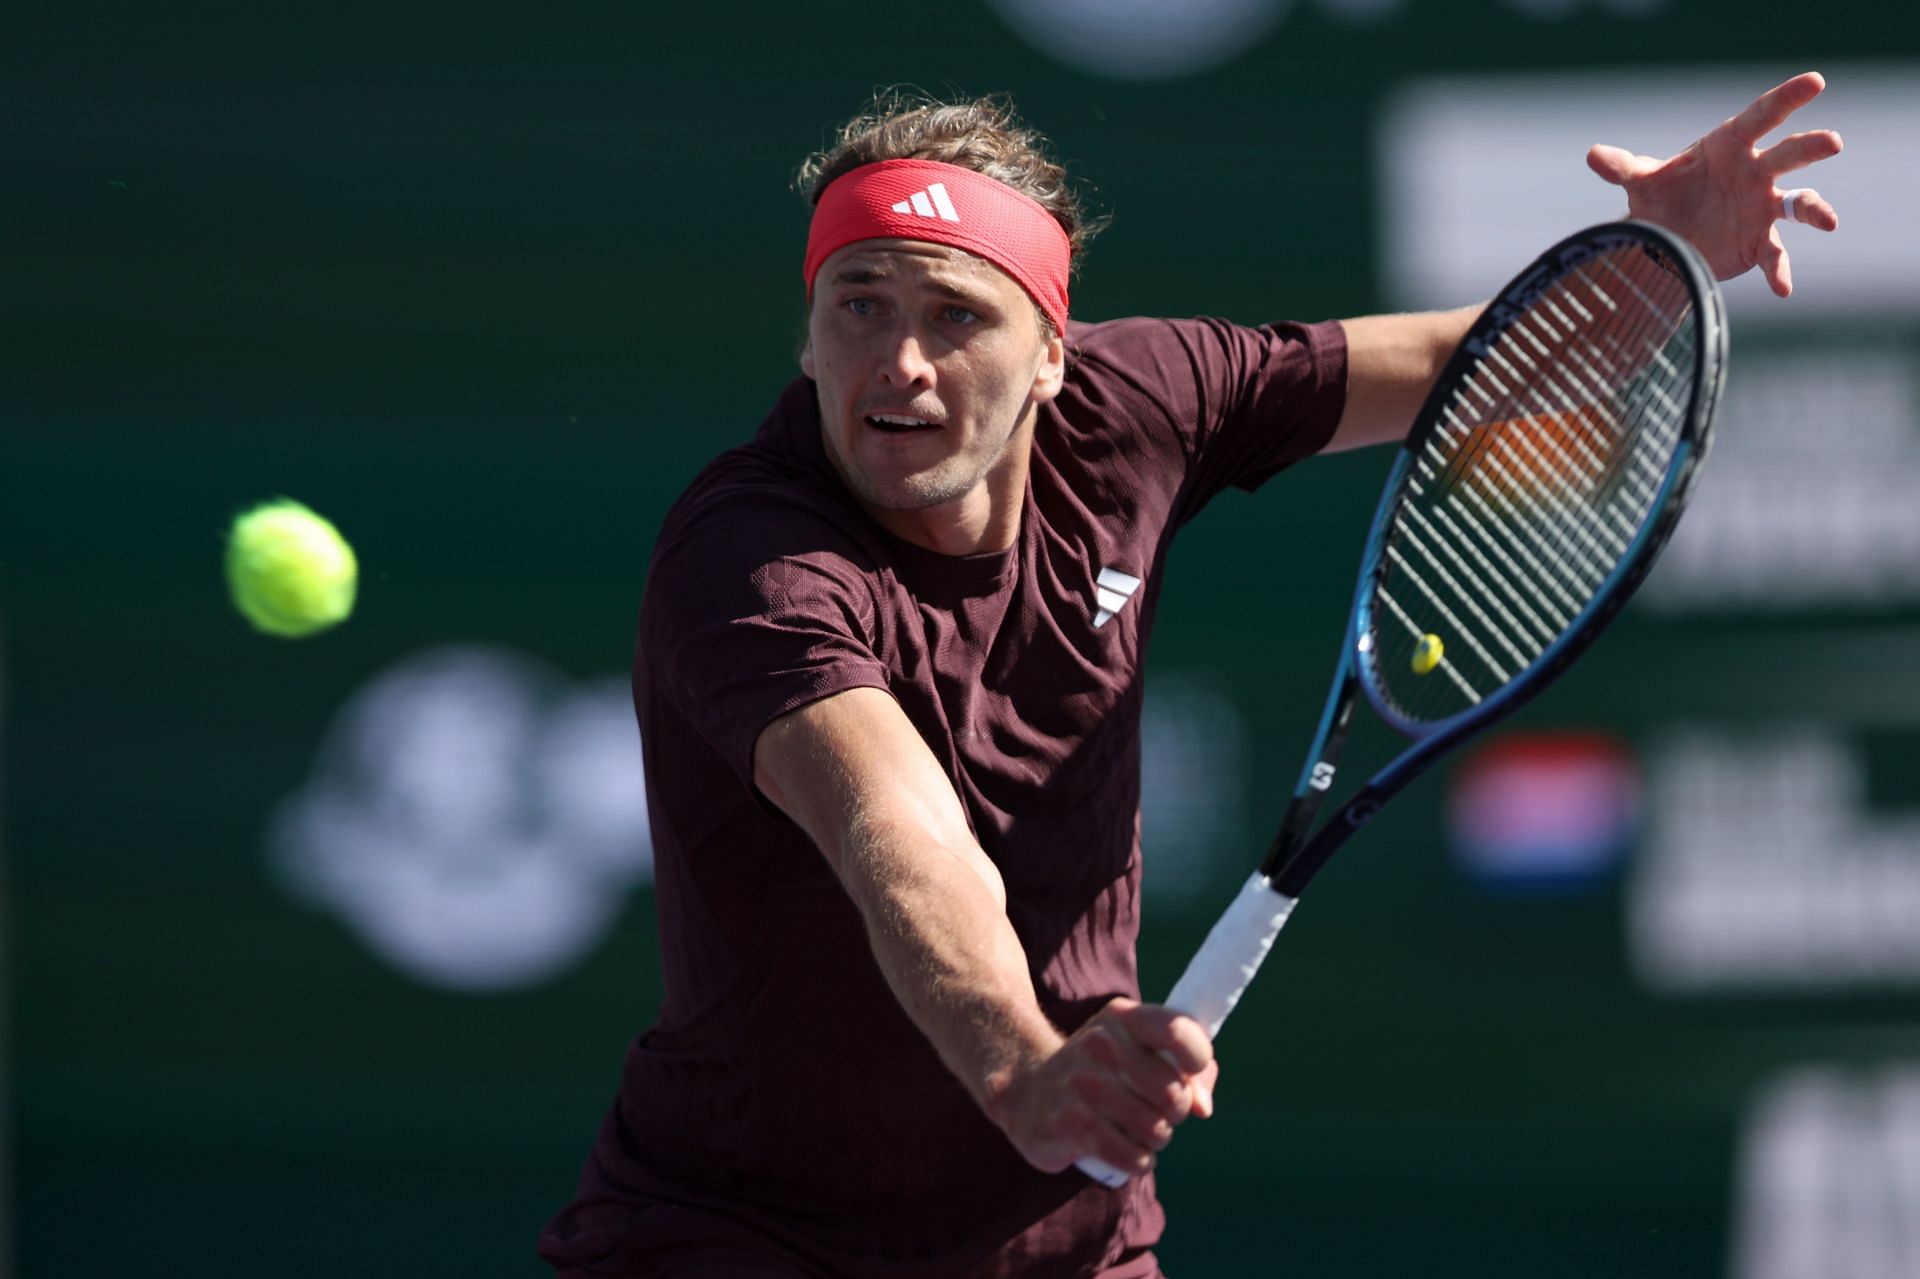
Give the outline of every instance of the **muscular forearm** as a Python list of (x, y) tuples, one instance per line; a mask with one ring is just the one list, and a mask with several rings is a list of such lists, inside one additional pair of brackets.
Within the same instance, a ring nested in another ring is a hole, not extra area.
[(883, 691), (858, 687), (811, 704), (769, 725), (755, 745), (755, 781), (760, 790), (802, 827), (827, 859), (861, 912), (874, 954), (896, 997), (956, 1077), (1031, 1164), (1057, 1172), (1087, 1153), (1126, 1171), (1143, 1171), (1190, 1112), (1207, 1113), (1214, 1066), (1204, 1029), (1164, 1008), (1117, 998), (1065, 1037), (1051, 1024), (1039, 1005), (1026, 953), (1007, 916), (1005, 885), (974, 837), (950, 781), (896, 703)]
[(812, 705), (768, 727), (756, 748), (756, 778), (762, 790), (810, 835), (860, 909), (874, 953), (896, 997), (952, 1071), (989, 1113), (1010, 1072), (1057, 1049), (1062, 1039), (1040, 1009), (1025, 953), (1007, 917), (1005, 889), (997, 870), (974, 839), (949, 781), (887, 693), (862, 687)]
[(849, 829), (843, 876), (862, 913), (876, 959), (897, 999), (937, 1050), (946, 1065), (990, 1116), (995, 1116), (1001, 1097), (1014, 1074), (1056, 1051), (1064, 1038), (1040, 1010), (1025, 952), (1005, 913), (1004, 892), (997, 874), (977, 846), (943, 847), (932, 834), (880, 817), (855, 822)]

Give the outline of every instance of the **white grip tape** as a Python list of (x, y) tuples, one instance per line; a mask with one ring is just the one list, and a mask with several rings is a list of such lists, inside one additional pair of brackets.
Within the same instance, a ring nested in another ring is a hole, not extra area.
[(1130, 1174), (1114, 1168), (1095, 1157), (1089, 1155), (1078, 1160), (1076, 1164), (1079, 1170), (1092, 1179), (1110, 1188), (1119, 1188), (1127, 1184), (1131, 1178)]
[(1276, 891), (1265, 876), (1256, 872), (1217, 922), (1164, 1003), (1203, 1024), (1211, 1040), (1218, 1033), (1260, 967), (1298, 900)]
[[(1298, 900), (1274, 890), (1265, 875), (1255, 872), (1215, 925), (1164, 1003), (1204, 1025), (1210, 1038), (1214, 1038), (1254, 977)], [(1083, 1173), (1109, 1187), (1124, 1186), (1131, 1176), (1088, 1155), (1076, 1163)]]

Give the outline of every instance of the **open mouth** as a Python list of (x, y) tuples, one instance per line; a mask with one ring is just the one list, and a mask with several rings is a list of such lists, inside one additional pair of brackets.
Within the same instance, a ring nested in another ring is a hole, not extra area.
[(864, 421), (872, 428), (886, 433), (903, 434), (928, 431), (936, 431), (940, 429), (939, 425), (913, 415), (893, 414), (873, 414), (865, 416)]

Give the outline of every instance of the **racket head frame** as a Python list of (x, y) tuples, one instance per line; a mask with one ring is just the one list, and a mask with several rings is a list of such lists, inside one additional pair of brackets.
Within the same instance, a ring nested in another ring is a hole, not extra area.
[[(1727, 334), (1720, 291), (1697, 251), (1666, 229), (1640, 220), (1600, 224), (1568, 237), (1539, 256), (1489, 303), (1449, 358), (1393, 462), (1367, 538), (1332, 688), (1282, 825), (1260, 868), (1277, 890), (1294, 899), (1328, 858), (1391, 797), (1459, 742), (1514, 713), (1553, 682), (1592, 644), (1639, 587), (1676, 527), (1711, 441), (1713, 415), (1725, 382)], [(1651, 512), (1580, 612), (1527, 666), (1477, 704), (1440, 720), (1422, 721), (1405, 714), (1382, 689), (1373, 671), (1374, 604), (1402, 496), (1421, 450), (1463, 377), (1484, 357), (1489, 341), (1514, 323), (1544, 290), (1599, 252), (1637, 244), (1683, 282), (1690, 297), (1699, 334), (1692, 353), (1694, 393), (1686, 407), (1675, 449), (1651, 505)], [(1349, 728), (1356, 689), (1387, 723), (1413, 743), (1359, 788), (1315, 834), (1308, 831), (1330, 787)]]

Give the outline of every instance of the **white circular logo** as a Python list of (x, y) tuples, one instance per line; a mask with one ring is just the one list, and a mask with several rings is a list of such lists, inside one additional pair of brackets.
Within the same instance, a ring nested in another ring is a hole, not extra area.
[(507, 989), (537, 983), (570, 967), (603, 937), (630, 888), (652, 878), (641, 749), (625, 678), (578, 686), (532, 658), (474, 646), (428, 651), (382, 674), (350, 700), (327, 733), (307, 784), (282, 804), (267, 835), (270, 855), (285, 884), (300, 897), (335, 913), (383, 960), (424, 984), (467, 990)]

